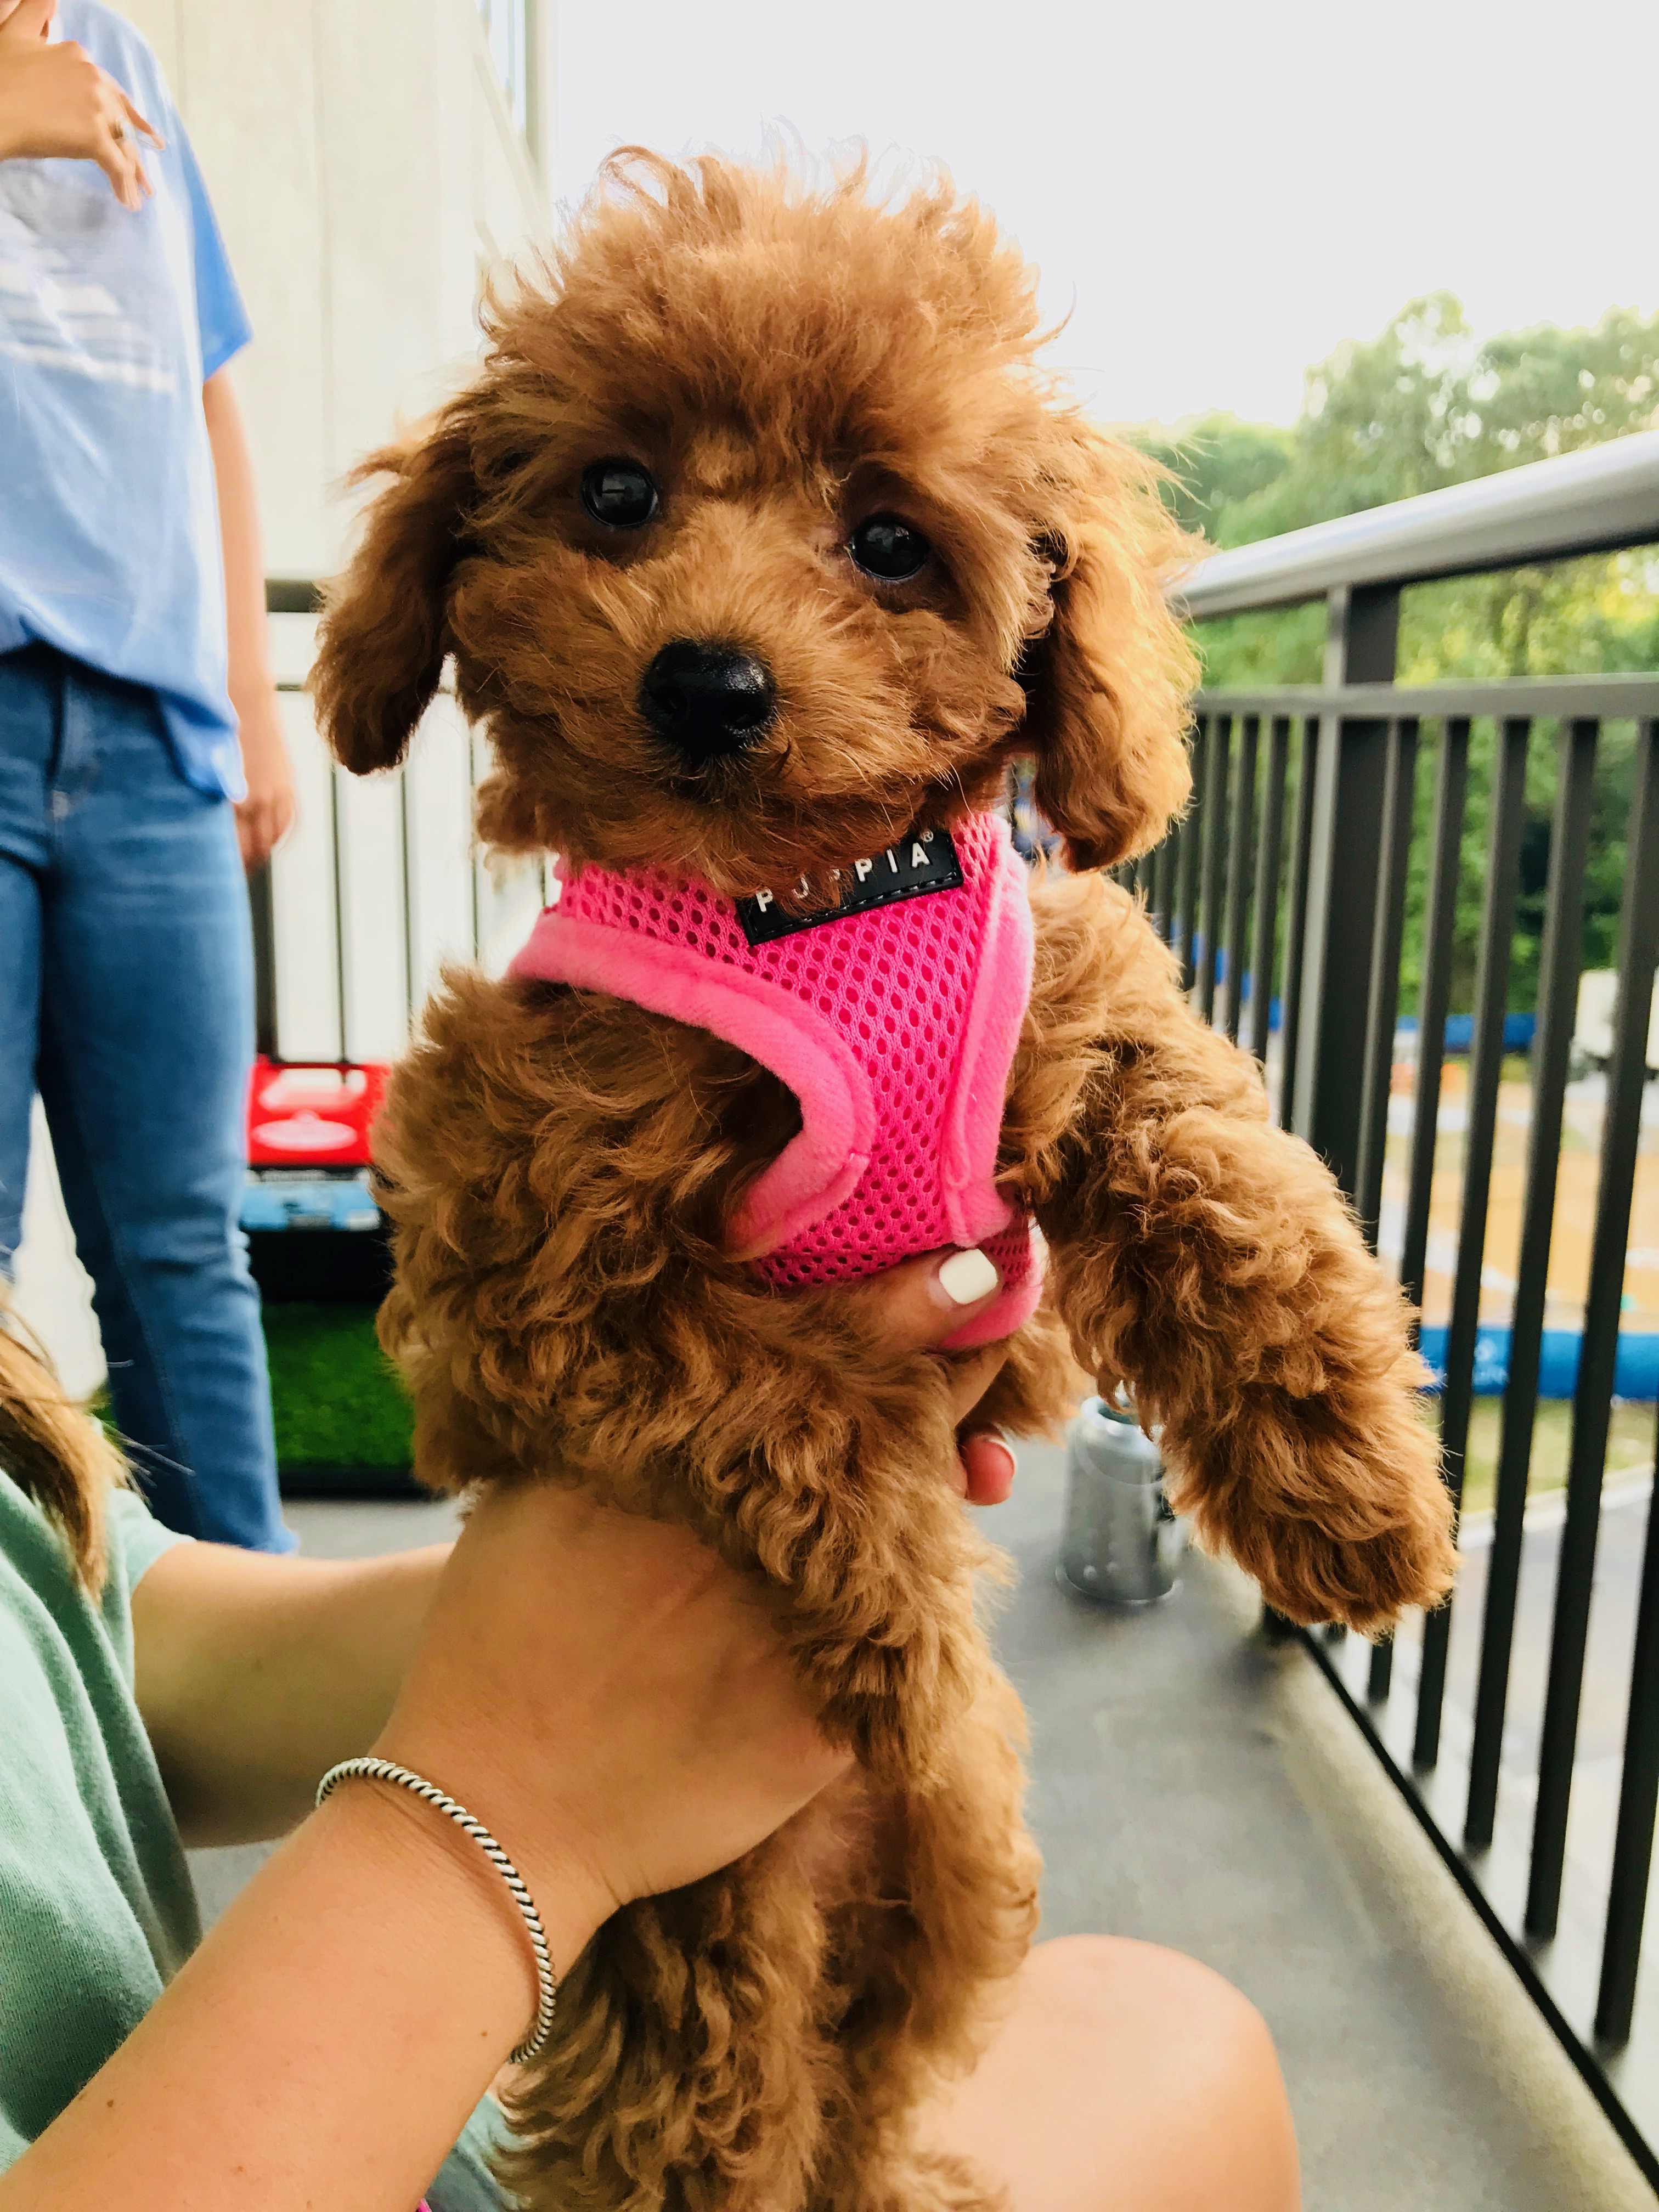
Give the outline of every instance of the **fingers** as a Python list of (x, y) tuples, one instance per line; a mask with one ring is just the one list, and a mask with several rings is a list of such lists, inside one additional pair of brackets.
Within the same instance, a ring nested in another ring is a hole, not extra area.
[(56, 9), (57, 0), (19, 0), (19, 3), (4, 21), (3, 27), (5, 35), (23, 38), (45, 39)]
[(963, 1425), (1004, 1365), (1009, 1347), (1006, 1340), (951, 1355), (945, 1371), (954, 1423), (959, 1426)]
[(92, 156), (109, 176), (118, 198), (130, 210), (137, 212), (152, 189), (137, 149), (137, 143), (127, 120), (132, 106), (121, 88), (100, 70), (99, 112), (94, 128)]
[(235, 805), (235, 821), (243, 864), (246, 872), (253, 873), (269, 860), (276, 847), (292, 826), (296, 809), (291, 791), (252, 794)]
[(988, 1506), (1004, 1503), (1011, 1493), (1017, 1468), (1012, 1449), (1001, 1437), (985, 1431), (966, 1436), (960, 1440), (958, 1462), (964, 1496), (975, 1505)]
[[(972, 1504), (986, 1505), (1002, 1503), (1012, 1488), (1014, 1473), (1013, 1455), (1001, 1438), (987, 1430), (959, 1435), (957, 1457), (951, 1472), (956, 1488)], [(951, 1355), (946, 1371), (953, 1417), (961, 1431), (1005, 1365), (1010, 1346), (1006, 1340)]]
[(164, 149), (166, 143), (118, 85), (114, 88), (125, 111), (127, 120), (159, 150)]
[(95, 134), (88, 155), (108, 177), (118, 200), (131, 211), (137, 213), (149, 188), (148, 179), (125, 139), (118, 140), (106, 131)]
[(909, 1261), (846, 1289), (845, 1297), (864, 1301), (875, 1309), (884, 1339), (897, 1352), (915, 1352), (935, 1347), (989, 1305), (1000, 1286), (994, 1264), (981, 1252), (972, 1249), (932, 1254)]
[[(971, 1248), (923, 1255), (850, 1287), (843, 1295), (863, 1299), (877, 1311), (885, 1340), (897, 1351), (924, 1351), (938, 1346), (991, 1304), (1001, 1289), (997, 1270), (984, 1251)], [(1000, 1439), (987, 1433), (968, 1435), (945, 1473), (959, 1494), (975, 1504), (999, 1504), (1009, 1492), (1014, 1473), (1013, 1456)], [(1006, 1362), (1008, 1346), (1003, 1341), (949, 1355), (944, 1368), (954, 1422), (961, 1430)]]

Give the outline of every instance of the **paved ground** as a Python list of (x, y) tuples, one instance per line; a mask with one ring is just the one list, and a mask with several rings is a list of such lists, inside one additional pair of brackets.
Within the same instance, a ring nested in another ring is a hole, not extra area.
[(1240, 1985), (1267, 2016), (1279, 2045), (1303, 2145), (1307, 2212), (1633, 2212), (1655, 2200), (1313, 1664), (1298, 1647), (1271, 1648), (1257, 1635), (1255, 1593), (1230, 1571), (1189, 1559), (1177, 1596), (1152, 1613), (1098, 1613), (1059, 1590), (1051, 1573), (1061, 1504), (1060, 1455), (1027, 1449), (1014, 1501), (988, 1517), (1021, 1565), (1020, 1588), (1000, 1623), (1000, 1646), (1033, 1717), (1033, 1820), (1047, 1856), (1045, 1932), (1100, 1929), (1163, 1942), (1203, 1959)]
[[(1166, 1942), (1206, 1960), (1242, 1986), (1267, 2016), (1278, 2041), (1303, 2143), (1307, 2212), (1652, 2212), (1656, 2202), (1322, 1680), (1299, 1648), (1271, 1649), (1256, 1635), (1254, 1594), (1231, 1571), (1189, 1559), (1176, 1597), (1151, 1614), (1101, 1613), (1061, 1593), (1051, 1576), (1061, 1506), (1061, 1455), (1028, 1449), (1014, 1500), (988, 1518), (1022, 1571), (998, 1629), (1004, 1657), (1029, 1702), (1033, 1726), (1033, 1820), (1047, 1855), (1045, 1932), (1109, 1931)], [(430, 1540), (447, 1525), (447, 1507), (307, 1505), (290, 1509), (308, 1550), (348, 1556)], [(198, 1854), (198, 1874), (210, 1906), (234, 1889), (258, 1854)]]

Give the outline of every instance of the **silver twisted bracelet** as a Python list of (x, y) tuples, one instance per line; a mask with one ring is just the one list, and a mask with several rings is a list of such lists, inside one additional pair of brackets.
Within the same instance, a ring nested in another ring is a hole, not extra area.
[(477, 1844), (505, 1882), (526, 1927), (534, 1957), (538, 1985), (537, 2010), (530, 2037), (510, 2053), (511, 2063), (521, 2065), (537, 2056), (546, 2044), (552, 2028), (558, 1986), (542, 1921), (526, 1887), (509, 1856), (483, 1823), (435, 1784), (393, 1762), (375, 1757), (358, 1757), (337, 1764), (321, 1778), (315, 1802), (319, 1808), (340, 1782), (354, 1778), (383, 1781), (408, 1790), (444, 1814)]

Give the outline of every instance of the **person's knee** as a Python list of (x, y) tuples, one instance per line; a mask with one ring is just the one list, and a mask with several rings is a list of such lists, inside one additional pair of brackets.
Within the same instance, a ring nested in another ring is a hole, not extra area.
[(1242, 1992), (1218, 1973), (1190, 1956), (1136, 1939), (1092, 1935), (1057, 1938), (1038, 1944), (1029, 1956), (1025, 1973), (1049, 1996), (1071, 2008), (1098, 2008), (1121, 2020), (1126, 2008), (1187, 2020), (1222, 2048), (1261, 2040), (1272, 2048), (1265, 2021)]
[(1165, 2145), (1181, 2171), (1159, 2212), (1209, 2212), (1224, 2203), (1231, 2212), (1293, 2212), (1299, 2201), (1294, 2134), (1273, 2038), (1260, 2012), (1235, 1986), (1197, 1960), (1158, 1946), (1123, 1939), (1088, 1936), (1057, 1939), (1034, 1950), (1025, 1970), (1043, 2007), (1065, 2018), (1070, 2035), (1107, 2049), (1133, 2051), (1148, 2109), (1161, 2112)]

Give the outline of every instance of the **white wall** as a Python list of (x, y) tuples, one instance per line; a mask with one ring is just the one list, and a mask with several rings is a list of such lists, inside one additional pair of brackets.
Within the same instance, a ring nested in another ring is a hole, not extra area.
[[(475, 307), (482, 275), (545, 230), (550, 198), (542, 165), (551, 152), (543, 132), (536, 155), (515, 129), (489, 56), (475, 0), (125, 0), (125, 11), (155, 46), (202, 164), (256, 334), (234, 372), (250, 422), (261, 489), (269, 574), (315, 578), (339, 565), (350, 508), (337, 489), (354, 462), (435, 403), (465, 370), (477, 349)], [(538, 72), (532, 117), (550, 113), (551, 0), (532, 5)]]

